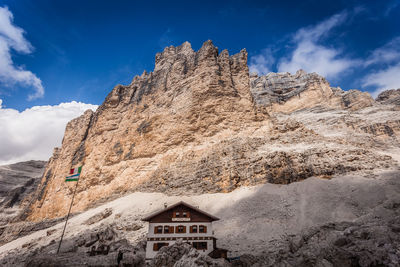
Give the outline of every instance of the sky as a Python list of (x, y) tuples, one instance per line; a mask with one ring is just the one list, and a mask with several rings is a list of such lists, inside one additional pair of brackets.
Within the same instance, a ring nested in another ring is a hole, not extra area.
[(94, 111), (116, 84), (129, 84), (134, 76), (153, 69), (155, 54), (170, 45), (177, 46), (188, 40), (197, 51), (204, 41), (211, 39), (220, 51), (227, 48), (232, 55), (244, 48), (248, 50), (250, 71), (262, 75), (271, 72), (295, 72), (301, 68), (309, 72), (316, 72), (326, 77), (332, 86), (340, 86), (343, 90), (356, 89), (369, 92), (375, 97), (384, 89), (400, 88), (400, 0), (363, 1), (349, 0), (324, 1), (320, 0), (283, 1), (101, 1), (0, 0), (0, 165), (30, 159), (48, 159), (55, 146), (60, 146), (66, 123), (89, 108)]

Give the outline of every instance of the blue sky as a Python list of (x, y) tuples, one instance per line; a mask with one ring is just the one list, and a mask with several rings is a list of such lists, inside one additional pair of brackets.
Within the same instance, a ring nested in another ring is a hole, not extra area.
[[(302, 28), (312, 27), (335, 15), (345, 13), (346, 17), (316, 42), (321, 45), (339, 50), (337, 57), (353, 60), (364, 60), (376, 49), (383, 46), (400, 35), (400, 1), (230, 1), (203, 1), (196, 3), (189, 1), (67, 1), (15, 0), (2, 2), (1, 7), (6, 6), (13, 15), (13, 24), (24, 30), (24, 38), (33, 46), (30, 53), (11, 52), (14, 65), (30, 71), (41, 80), (45, 92), (44, 96), (28, 101), (28, 95), (34, 93), (35, 87), (20, 83), (0, 83), (0, 96), (5, 106), (22, 111), (30, 106), (48, 104), (52, 105), (74, 100), (88, 103), (99, 104), (116, 83), (128, 84), (135, 75), (153, 69), (155, 53), (160, 52), (167, 45), (178, 45), (185, 41), (189, 41), (194, 49), (198, 49), (204, 41), (211, 39), (221, 50), (226, 48), (233, 54), (244, 48), (248, 49), (250, 59), (269, 51), (276, 60), (268, 69), (272, 71), (284, 71), (284, 68), (279, 69), (279, 59), (290, 56), (296, 46), (293, 36)], [(356, 88), (374, 90), (373, 86), (368, 87), (363, 86), (362, 80), (366, 75), (384, 68), (385, 63), (378, 66), (348, 68), (339, 75), (327, 76), (330, 82), (345, 89)]]
[[(251, 70), (263, 74), (269, 72), (285, 71), (294, 72), (299, 68), (320, 73), (334, 86), (339, 86), (346, 90), (355, 88), (371, 92), (375, 95), (382, 89), (400, 88), (400, 0), (362, 1), (349, 0), (325, 1), (309, 0), (295, 1), (119, 1), (94, 1), (6, 0), (0, 2), (0, 110), (12, 110), (16, 116), (12, 121), (17, 121), (27, 109), (37, 110), (46, 105), (59, 108), (59, 103), (76, 103), (77, 113), (70, 113), (75, 116), (83, 111), (82, 103), (100, 105), (115, 84), (129, 84), (134, 76), (153, 69), (155, 54), (170, 45), (178, 45), (188, 40), (196, 51), (204, 41), (211, 39), (220, 50), (228, 49), (231, 54), (239, 52), (243, 48), (247, 48)], [(0, 135), (0, 145), (7, 140)]]

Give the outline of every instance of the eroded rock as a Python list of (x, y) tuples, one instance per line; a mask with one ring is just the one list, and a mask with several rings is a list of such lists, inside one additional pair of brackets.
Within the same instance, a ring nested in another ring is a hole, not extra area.
[[(71, 121), (67, 126), (61, 149), (56, 150), (49, 162), (35, 196), (31, 202), (28, 219), (33, 221), (64, 216), (68, 209), (64, 199), (71, 199), (75, 185), (63, 181), (70, 168), (84, 165), (76, 195), (75, 211), (79, 212), (111, 197), (133, 191), (156, 191), (171, 194), (214, 192), (229, 192), (241, 186), (269, 182), (286, 184), (313, 176), (331, 176), (348, 172), (365, 172), (383, 168), (392, 168), (397, 164), (391, 157), (381, 154), (382, 150), (398, 146), (398, 124), (394, 119), (400, 112), (383, 105), (377, 105), (369, 95), (356, 90), (345, 91), (331, 87), (325, 79), (317, 74), (300, 71), (293, 75), (286, 73), (271, 73), (261, 77), (249, 75), (246, 49), (230, 56), (227, 50), (220, 51), (209, 40), (196, 52), (187, 42), (177, 47), (169, 46), (156, 55), (154, 70), (135, 77), (129, 85), (116, 85), (96, 112), (88, 111), (80, 117)], [(285, 115), (293, 118), (281, 119)]]
[(185, 267), (208, 266), (224, 267), (231, 265), (223, 259), (214, 259), (206, 255), (201, 254), (194, 248), (190, 244), (182, 242), (183, 241), (179, 240), (171, 246), (162, 247), (150, 263), (150, 267)]
[(390, 89), (392, 90), (387, 90), (382, 92), (377, 96), (376, 101), (383, 104), (391, 104), (399, 106), (400, 104), (400, 89)]
[(93, 216), (86, 221), (85, 224), (90, 225), (98, 222), (108, 217), (112, 214), (112, 210), (113, 209), (109, 208)]

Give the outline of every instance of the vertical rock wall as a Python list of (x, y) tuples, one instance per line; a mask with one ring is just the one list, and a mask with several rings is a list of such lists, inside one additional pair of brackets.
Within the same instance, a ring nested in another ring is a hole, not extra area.
[[(356, 110), (375, 105), (371, 97), (358, 91), (348, 93), (336, 88), (332, 88), (324, 78), (314, 73), (310, 74), (300, 71), (293, 75), (286, 73), (270, 74), (261, 77), (249, 76), (246, 49), (230, 57), (226, 49), (220, 53), (211, 41), (207, 41), (196, 53), (187, 41), (178, 47), (168, 47), (156, 55), (154, 71), (136, 76), (128, 86), (118, 85), (109, 93), (104, 102), (95, 112), (88, 111), (80, 117), (71, 121), (67, 126), (61, 149), (57, 149), (49, 162), (31, 208), (30, 220), (59, 217), (66, 214), (75, 184), (64, 182), (69, 169), (83, 165), (73, 212), (81, 211), (102, 200), (136, 190), (157, 191), (178, 194), (194, 194), (202, 192), (226, 192), (241, 186), (267, 182), (288, 183), (316, 175), (331, 175), (335, 173), (390, 166), (392, 159), (357, 147), (347, 149), (333, 144), (334, 149), (321, 145), (330, 140), (300, 123), (279, 121), (274, 114), (292, 112), (317, 107), (328, 109)], [(286, 141), (292, 139), (293, 144), (306, 142), (301, 151), (277, 151), (277, 147), (292, 145)], [(310, 144), (317, 141), (322, 147), (309, 148)], [(329, 154), (329, 161), (322, 156)], [(360, 155), (356, 161), (354, 155)]]

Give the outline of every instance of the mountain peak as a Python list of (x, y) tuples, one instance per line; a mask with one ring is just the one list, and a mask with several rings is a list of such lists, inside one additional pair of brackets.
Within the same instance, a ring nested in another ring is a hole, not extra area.
[[(65, 184), (64, 177), (68, 170), (78, 165), (84, 165), (75, 209), (82, 210), (102, 199), (120, 192), (148, 190), (179, 193), (226, 192), (241, 186), (267, 182), (288, 183), (312, 176), (343, 170), (373, 168), (381, 164), (391, 165), (390, 159), (372, 152), (361, 153), (358, 148), (345, 155), (342, 149), (327, 150), (324, 146), (319, 146), (312, 152), (278, 152), (268, 147), (279, 148), (279, 142), (316, 142), (326, 144), (329, 140), (307, 127), (307, 123), (294, 120), (280, 121), (281, 116), (290, 116), (296, 112), (310, 112), (314, 109), (335, 110), (345, 113), (349, 110), (355, 111), (374, 106), (374, 101), (368, 94), (357, 91), (346, 92), (332, 87), (322, 76), (300, 70), (293, 75), (289, 73), (270, 73), (264, 76), (249, 76), (246, 49), (230, 56), (227, 50), (220, 52), (209, 39), (197, 52), (192, 50), (190, 43), (186, 42), (177, 47), (171, 46), (156, 55), (154, 71), (135, 77), (129, 86), (116, 85), (95, 113), (86, 113), (68, 124), (61, 147), (47, 165), (36, 200), (31, 207), (31, 220), (62, 216), (66, 213), (64, 198), (72, 192), (69, 184)], [(313, 152), (330, 155), (338, 160), (326, 163)], [(277, 162), (290, 162), (293, 169), (289, 170)]]

